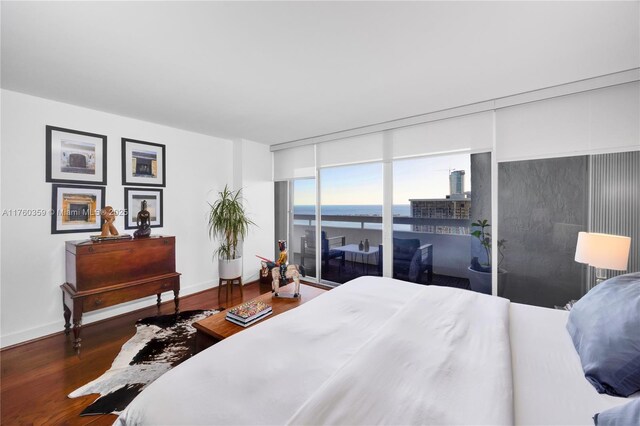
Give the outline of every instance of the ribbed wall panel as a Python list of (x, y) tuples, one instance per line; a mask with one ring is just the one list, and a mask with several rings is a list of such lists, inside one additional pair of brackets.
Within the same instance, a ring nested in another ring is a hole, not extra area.
[[(631, 237), (631, 245), (629, 263), (627, 272), (606, 270), (608, 278), (625, 273), (640, 271), (640, 151), (597, 155), (590, 156), (590, 214), (589, 227), (590, 231)], [(589, 268), (588, 287), (592, 288), (595, 284), (595, 275), (592, 268)]]

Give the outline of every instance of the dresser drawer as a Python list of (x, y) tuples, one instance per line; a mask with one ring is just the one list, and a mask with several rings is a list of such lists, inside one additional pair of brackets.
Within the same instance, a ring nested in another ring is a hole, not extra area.
[(160, 280), (128, 287), (103, 292), (83, 297), (83, 311), (87, 312), (115, 305), (140, 298), (156, 294), (174, 290), (174, 288), (179, 289), (179, 282), (177, 277), (164, 280)]

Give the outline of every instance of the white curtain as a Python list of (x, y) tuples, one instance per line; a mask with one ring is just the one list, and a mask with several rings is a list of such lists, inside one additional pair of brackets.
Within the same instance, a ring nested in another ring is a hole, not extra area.
[(318, 166), (323, 167), (350, 164), (377, 161), (381, 161), (383, 157), (383, 134), (380, 132), (371, 134), (341, 139), (333, 141), (320, 143), (317, 145), (318, 161)]
[(481, 151), (487, 151), (492, 149), (493, 141), (493, 131), (492, 112), (483, 112), (464, 116), (441, 120), (393, 130), (391, 135), (393, 159), (462, 150)]
[(313, 145), (303, 146), (285, 149), (274, 152), (274, 181), (279, 181), (293, 179), (315, 177), (315, 158)]
[[(640, 81), (497, 109), (495, 113), (495, 133), (496, 143), (495, 154), (498, 161), (512, 161), (529, 159), (628, 151), (640, 149)], [(389, 130), (387, 140), (391, 145), (386, 152), (394, 159), (467, 150), (471, 152), (489, 151), (493, 149), (494, 135), (494, 111), (487, 111)], [(378, 161), (383, 160), (384, 147), (382, 131), (369, 134), (318, 143), (316, 147), (317, 160), (314, 154), (314, 144), (274, 151), (274, 179), (279, 180), (309, 177), (315, 176), (315, 168)]]
[(552, 157), (569, 156), (640, 149), (640, 83), (634, 82), (611, 87), (499, 109), (496, 113), (496, 136), (497, 140), (496, 153), (498, 161), (509, 161)]

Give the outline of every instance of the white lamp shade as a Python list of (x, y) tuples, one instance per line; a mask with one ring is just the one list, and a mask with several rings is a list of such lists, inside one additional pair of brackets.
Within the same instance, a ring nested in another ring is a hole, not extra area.
[(621, 270), (623, 271), (627, 269), (631, 238), (629, 237), (606, 234), (595, 233), (579, 232), (577, 244), (576, 248), (575, 261), (588, 264), (594, 267), (615, 270)]

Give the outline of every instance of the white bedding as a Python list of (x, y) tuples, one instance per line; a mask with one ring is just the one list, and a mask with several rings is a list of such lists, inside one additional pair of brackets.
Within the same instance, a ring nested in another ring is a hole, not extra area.
[[(386, 278), (363, 277), (335, 289), (293, 310), (276, 316), (219, 343), (165, 374), (141, 393), (118, 418), (116, 424), (299, 424), (346, 423), (492, 424), (558, 424), (588, 424), (596, 410), (624, 403), (625, 400), (598, 395), (575, 369), (581, 369), (575, 350), (559, 337), (564, 330), (565, 313), (510, 304), (506, 300), (454, 289), (416, 285)], [(571, 406), (569, 393), (575, 391), (577, 385), (581, 390)], [(566, 370), (572, 373), (565, 379), (585, 384), (568, 385), (564, 380)], [(562, 394), (564, 398), (554, 398), (553, 394)], [(512, 381), (516, 389), (512, 398)]]
[(510, 328), (514, 385), (514, 405), (516, 425), (590, 425), (594, 414), (615, 406), (627, 403), (628, 399), (597, 393), (593, 386), (585, 379), (578, 354), (565, 327), (569, 312), (511, 303)]
[[(508, 314), (509, 304), (507, 300), (444, 287), (424, 286), (405, 306), (386, 322), (370, 341), (314, 393), (288, 422), (292, 424), (337, 424), (468, 425), (473, 424), (506, 425), (513, 424), (512, 397), (511, 356), (509, 345)], [(492, 395), (490, 404), (483, 395)]]
[(218, 343), (160, 377), (139, 395), (119, 417), (120, 424), (151, 424), (285, 424), (298, 409), (331, 375), (346, 363), (421, 287), (414, 285), (399, 285), (391, 288), (389, 279), (360, 279), (339, 287), (302, 305), (298, 308), (271, 318)]

